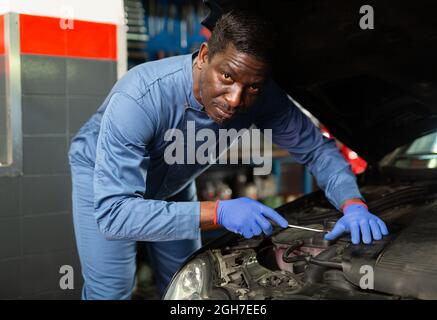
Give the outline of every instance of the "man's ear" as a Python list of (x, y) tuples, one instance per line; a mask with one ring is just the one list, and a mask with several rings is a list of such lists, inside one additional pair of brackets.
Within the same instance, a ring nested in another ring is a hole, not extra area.
[(209, 54), (208, 44), (205, 42), (203, 42), (200, 47), (199, 53), (198, 56), (197, 65), (199, 69), (202, 69), (203, 66), (208, 63), (208, 52)]

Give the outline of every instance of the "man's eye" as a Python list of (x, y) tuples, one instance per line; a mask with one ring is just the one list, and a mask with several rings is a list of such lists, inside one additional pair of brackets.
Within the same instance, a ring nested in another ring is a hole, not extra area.
[(259, 86), (255, 85), (251, 85), (249, 88), (252, 93), (257, 93), (259, 90), (260, 89)]
[(224, 72), (222, 74), (225, 79), (230, 79), (231, 77), (228, 73)]

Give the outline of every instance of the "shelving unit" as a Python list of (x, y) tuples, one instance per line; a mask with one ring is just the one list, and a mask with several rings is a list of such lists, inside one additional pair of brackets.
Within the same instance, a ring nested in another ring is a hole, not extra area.
[(207, 10), (201, 1), (191, 0), (124, 0), (125, 15), (128, 28), (127, 38), (128, 42), (128, 67), (129, 69), (138, 64), (149, 61), (171, 56), (190, 53), (198, 49), (201, 43), (208, 39), (209, 31), (201, 25), (201, 21), (207, 16)]

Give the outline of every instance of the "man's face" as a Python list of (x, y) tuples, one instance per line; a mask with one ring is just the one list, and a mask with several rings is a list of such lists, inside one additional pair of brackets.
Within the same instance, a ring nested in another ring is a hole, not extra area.
[(198, 97), (205, 110), (211, 119), (218, 123), (225, 122), (234, 117), (237, 113), (245, 110), (254, 104), (260, 93), (267, 76), (268, 66), (265, 62), (259, 60), (253, 56), (240, 52), (230, 43), (224, 52), (217, 53), (213, 56), (211, 61), (209, 61), (207, 44), (203, 44), (200, 50), (198, 58), (197, 66), (199, 70), (197, 79)]

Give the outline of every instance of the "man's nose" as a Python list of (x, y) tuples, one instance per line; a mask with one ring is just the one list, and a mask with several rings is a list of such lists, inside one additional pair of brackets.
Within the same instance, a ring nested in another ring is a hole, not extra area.
[(242, 99), (243, 89), (242, 87), (237, 85), (238, 86), (233, 86), (232, 88), (225, 97), (226, 102), (229, 106), (230, 108), (234, 108), (238, 107), (242, 105)]

